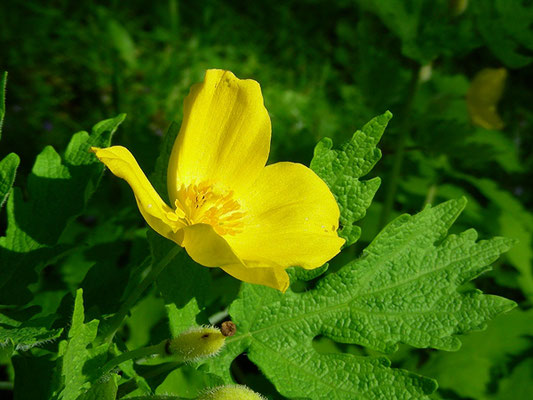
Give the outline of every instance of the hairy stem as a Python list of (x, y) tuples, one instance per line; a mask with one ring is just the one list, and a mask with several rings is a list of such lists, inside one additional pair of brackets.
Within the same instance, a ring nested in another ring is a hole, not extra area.
[[(146, 379), (152, 378), (174, 370), (184, 365), (184, 362), (170, 362), (172, 363), (167, 363), (156, 366), (142, 375)], [(137, 389), (137, 382), (131, 380), (119, 386), (117, 398), (123, 397)]]
[(149, 357), (149, 356), (161, 354), (161, 355), (165, 354), (165, 350), (166, 340), (156, 345), (149, 346), (137, 349), (132, 351), (126, 352), (108, 361), (101, 369), (100, 376), (102, 376), (108, 373), (123, 362), (134, 359), (143, 358)]

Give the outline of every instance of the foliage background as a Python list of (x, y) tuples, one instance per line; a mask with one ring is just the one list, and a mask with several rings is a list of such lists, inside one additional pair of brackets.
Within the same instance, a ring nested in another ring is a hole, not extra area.
[[(466, 335), (462, 349), (455, 353), (403, 348), (393, 355), (393, 365), (436, 378), (441, 386), (435, 398), (458, 399), (526, 399), (533, 388), (532, 336), (533, 262), (533, 187), (533, 113), (531, 107), (533, 9), (529, 1), (472, 1), (461, 14), (454, 16), (461, 1), (292, 0), (263, 2), (229, 1), (78, 1), (4, 1), (0, 3), (0, 71), (9, 71), (5, 118), (0, 145), (0, 159), (12, 151), (22, 158), (15, 185), (23, 188), (36, 156), (47, 145), (64, 150), (73, 132), (88, 129), (98, 121), (126, 112), (128, 116), (113, 139), (132, 150), (144, 171), (152, 170), (162, 136), (172, 121), (181, 122), (182, 102), (192, 84), (202, 80), (206, 68), (223, 68), (260, 82), (273, 125), (271, 161), (288, 160), (309, 163), (317, 140), (326, 136), (341, 144), (373, 116), (390, 109), (394, 115), (380, 145), (384, 156), (371, 173), (384, 181), (361, 224), (363, 237), (342, 256), (354, 258), (371, 241), (383, 225), (402, 212), (417, 213), (427, 203), (435, 204), (464, 195), (470, 203), (453, 230), (475, 227), (482, 239), (498, 235), (520, 239), (519, 243), (496, 263), (493, 270), (473, 283), (483, 291), (516, 300), (520, 307), (492, 322), (486, 332)], [(59, 316), (56, 326), (64, 326), (71, 316), (75, 288), (83, 286), (87, 320), (115, 312), (132, 266), (138, 265), (149, 251), (144, 237), (146, 229), (125, 183), (107, 174), (84, 214), (63, 233), (64, 242), (90, 242), (91, 252), (75, 252), (58, 263), (46, 265), (30, 288), (43, 315), (54, 312)], [(505, 124), (503, 129), (487, 129), (471, 124), (465, 97), (474, 75), (486, 68), (507, 68), (508, 76), (498, 111)], [(155, 291), (138, 304), (123, 336), (130, 349), (168, 336), (164, 303)], [(282, 398), (244, 356), (233, 366), (236, 378), (272, 398)], [(226, 292), (211, 295), (219, 300), (206, 311), (218, 313), (217, 304), (227, 304), (236, 296), (237, 282), (215, 275), (226, 282)], [(320, 339), (314, 341), (318, 351), (370, 352), (365, 349)], [(3, 359), (0, 381), (9, 381), (13, 375), (13, 366)], [(421, 67), (431, 65), (430, 79), (419, 81)], [(2, 209), (0, 230), (5, 231), (6, 217)], [(333, 262), (331, 270), (344, 263), (342, 259)], [(11, 390), (0, 392), (9, 398)]]

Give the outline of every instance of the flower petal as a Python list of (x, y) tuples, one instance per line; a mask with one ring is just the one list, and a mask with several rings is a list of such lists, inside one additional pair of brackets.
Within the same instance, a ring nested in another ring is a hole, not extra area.
[(255, 260), (259, 263), (271, 263), (284, 267), (298, 266), (308, 269), (317, 268), (336, 255), (344, 243), (344, 239), (338, 237), (337, 232), (339, 216), (339, 208), (327, 185), (313, 171), (301, 164), (284, 162), (266, 166), (247, 194), (241, 199), (246, 211), (245, 228), (240, 234), (225, 237), (229, 244), (240, 258), (251, 261)]
[(125, 180), (129, 184), (133, 191), (140, 211), (147, 223), (158, 233), (180, 244), (181, 240), (180, 238), (181, 234), (174, 233), (166, 216), (168, 212), (173, 211), (160, 197), (148, 180), (129, 150), (121, 146), (115, 146), (107, 148), (100, 148), (92, 147), (90, 151), (94, 152), (98, 159), (108, 167), (114, 175)]
[(203, 83), (194, 85), (184, 103), (184, 117), (180, 131), (172, 151), (168, 167), (168, 184), (169, 196), (172, 201), (177, 198), (177, 192), (181, 185), (204, 182), (216, 183), (229, 190), (240, 192), (255, 180), (266, 163), (270, 149), (271, 126), (269, 115), (264, 106), (260, 86), (255, 80), (239, 80), (230, 71), (216, 70), (207, 70)]
[(504, 68), (485, 68), (476, 74), (468, 90), (466, 97), (466, 102), (471, 119), (474, 124), (486, 129), (493, 130), (500, 130), (504, 128), (504, 123), (497, 111), (497, 105), (501, 98), (503, 93), (507, 76), (507, 70)]
[(236, 255), (225, 239), (218, 235), (210, 225), (204, 224), (196, 224), (183, 228), (184, 236), (182, 245), (186, 248), (187, 252), (193, 260), (202, 265), (209, 267), (219, 267), (229, 274), (242, 281), (268, 286), (276, 289), (285, 292), (289, 284), (289, 277), (282, 267), (270, 265), (264, 266), (256, 264), (252, 266), (247, 264)]

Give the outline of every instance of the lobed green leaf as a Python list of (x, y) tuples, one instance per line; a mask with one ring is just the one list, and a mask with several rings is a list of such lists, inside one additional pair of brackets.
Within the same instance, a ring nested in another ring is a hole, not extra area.
[(376, 147), (389, 121), (392, 117), (392, 113), (388, 112), (374, 118), (354, 134), (352, 138), (338, 150), (332, 150), (332, 141), (328, 138), (324, 138), (317, 144), (311, 164), (311, 168), (325, 181), (335, 197), (340, 209), (340, 225), (339, 235), (346, 240), (346, 246), (354, 243), (360, 237), (361, 229), (353, 224), (365, 216), (366, 211), (379, 187), (381, 181), (378, 177), (364, 181), (359, 179), (363, 176), (368, 174), (381, 157), (381, 151)]
[[(85, 393), (85, 398), (90, 399), (90, 395), (86, 393), (91, 387), (91, 378), (97, 377), (98, 369), (105, 362), (108, 345), (104, 344), (97, 347), (89, 347), (96, 338), (99, 322), (98, 320), (93, 320), (87, 323), (84, 322), (85, 318), (83, 299), (83, 289), (77, 289), (71, 327), (69, 328), (68, 338), (60, 343), (59, 348), (59, 358), (56, 374), (59, 386), (54, 392), (52, 398), (56, 399), (75, 400), (81, 395)], [(94, 391), (98, 391), (101, 389), (95, 388)], [(104, 384), (104, 388), (108, 387)]]
[(230, 382), (229, 367), (234, 358), (243, 352), (261, 369), (283, 395), (313, 398), (348, 399), (358, 398), (375, 399), (424, 398), (436, 389), (435, 381), (398, 369), (391, 369), (389, 361), (383, 357), (361, 357), (348, 354), (319, 354), (312, 347), (313, 338), (322, 335), (342, 343), (354, 343), (384, 352), (395, 351), (399, 342), (422, 348), (427, 347), (456, 351), (461, 343), (455, 335), (482, 328), (488, 320), (514, 306), (513, 302), (496, 296), (484, 295), (479, 291), (459, 292), (459, 287), (488, 269), (488, 265), (509, 248), (513, 241), (501, 238), (476, 242), (476, 233), (471, 229), (459, 235), (446, 235), (448, 229), (464, 208), (466, 201), (462, 199), (447, 202), (433, 208), (429, 207), (414, 216), (404, 215), (391, 222), (365, 250), (362, 257), (344, 266), (338, 273), (329, 275), (319, 281), (315, 289), (302, 293), (288, 292), (284, 295), (264, 287), (244, 285), (240, 298), (231, 306), (230, 313), (238, 328), (237, 335), (229, 339), (221, 357), (207, 365), (208, 370), (222, 375)]
[(0, 315), (0, 347), (10, 347), (14, 350), (19, 350), (26, 351), (34, 347), (48, 343), (58, 338), (62, 334), (62, 329), (49, 329), (43, 325), (42, 327), (43, 322), (38, 320), (33, 320), (22, 322), (9, 318), (1, 313)]

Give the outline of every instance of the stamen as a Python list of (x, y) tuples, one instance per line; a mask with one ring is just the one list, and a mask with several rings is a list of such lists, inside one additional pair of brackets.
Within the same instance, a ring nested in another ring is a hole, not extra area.
[(175, 211), (167, 214), (168, 219), (179, 224), (188, 225), (203, 223), (211, 225), (218, 234), (223, 235), (234, 235), (242, 231), (243, 221), (245, 214), (241, 208), (241, 204), (233, 198), (233, 191), (222, 191), (205, 182), (198, 184), (192, 184), (188, 186), (183, 186), (179, 189), (177, 198), (175, 201)]

